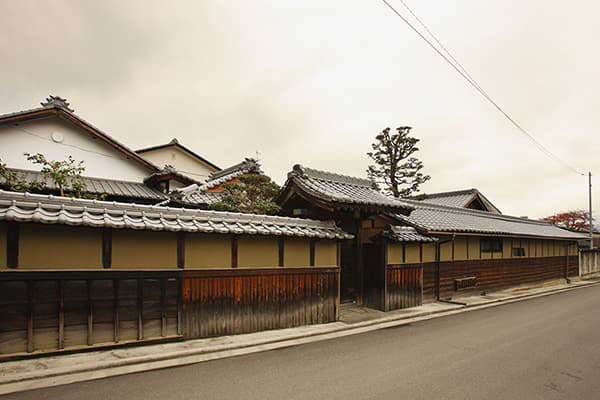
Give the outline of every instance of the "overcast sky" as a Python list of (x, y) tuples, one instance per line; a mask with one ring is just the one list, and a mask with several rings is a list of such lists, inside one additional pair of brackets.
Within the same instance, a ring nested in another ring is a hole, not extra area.
[[(76, 113), (133, 149), (167, 142), (174, 138), (223, 168), (258, 153), (265, 171), (281, 185), (294, 164), (362, 177), (369, 162), (366, 154), (375, 135), (386, 127), (409, 125), (421, 140), (419, 154), (431, 179), (421, 192), (436, 192), (476, 187), (506, 214), (539, 217), (563, 210), (587, 208), (587, 180), (542, 154), (379, 0), (231, 1), (22, 1), (0, 0), (0, 114), (34, 107), (50, 93), (68, 98)], [(597, 172), (596, 187), (600, 187), (600, 114), (598, 107), (600, 56), (598, 49), (600, 3), (593, 1), (519, 0), (406, 0), (493, 98), (550, 150), (579, 170)], [(596, 194), (594, 215), (600, 215), (600, 191)], [(408, 15), (399, 0), (389, 0), (400, 11)]]

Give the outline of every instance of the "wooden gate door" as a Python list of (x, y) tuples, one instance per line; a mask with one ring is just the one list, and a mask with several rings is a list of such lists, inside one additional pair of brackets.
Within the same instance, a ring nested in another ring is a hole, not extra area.
[(385, 311), (407, 308), (422, 305), (423, 279), (423, 268), (421, 264), (404, 266), (398, 265), (388, 265), (386, 268), (386, 280), (385, 307)]

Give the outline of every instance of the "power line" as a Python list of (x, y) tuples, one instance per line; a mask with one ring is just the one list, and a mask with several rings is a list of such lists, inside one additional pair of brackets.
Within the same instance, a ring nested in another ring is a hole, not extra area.
[(389, 8), (440, 56), (474, 88), (523, 134), (541, 151), (547, 156), (572, 171), (580, 175), (586, 175), (579, 171), (553, 153), (542, 144), (513, 118), (495, 101), (487, 93), (475, 80), (438, 39), (424, 23), (416, 15), (403, 0), (400, 0), (404, 6), (430, 35), (433, 39), (447, 54), (445, 54), (439, 49), (426, 37), (409, 21), (386, 0), (382, 0), (385, 5)]

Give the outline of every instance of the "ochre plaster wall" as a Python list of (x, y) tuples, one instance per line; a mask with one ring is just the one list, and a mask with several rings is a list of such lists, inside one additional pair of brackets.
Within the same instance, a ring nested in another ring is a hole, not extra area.
[[(310, 266), (310, 240), (306, 239), (284, 239), (284, 267), (305, 267)], [(316, 257), (316, 246), (315, 248), (315, 259)]]
[(19, 269), (85, 269), (102, 268), (102, 234), (100, 229), (87, 228), (58, 225), (26, 224), (21, 224), (19, 228)]
[(169, 232), (135, 231), (136, 230), (114, 230), (112, 234), (112, 269), (126, 269), (130, 268), (145, 269), (164, 269), (177, 268), (177, 242), (175, 233)]
[(337, 242), (332, 240), (320, 240), (315, 243), (315, 266), (338, 266), (337, 255)]
[(467, 240), (464, 238), (457, 237), (454, 242), (454, 260), (467, 260)]
[(7, 259), (6, 244), (6, 229), (7, 231), (6, 223), (2, 222), (0, 222), (0, 269), (4, 269), (7, 267), (6, 263)]
[(468, 240), (469, 252), (468, 250), (470, 260), (479, 259), (480, 259), (480, 242), (479, 238), (473, 237), (469, 237)]
[(440, 244), (440, 261), (452, 261), (452, 243), (451, 241)]
[(419, 243), (412, 243), (408, 242), (410, 243), (406, 243), (405, 258), (405, 262), (408, 263), (417, 263), (421, 262), (420, 253), (420, 247)]
[(402, 243), (388, 243), (387, 248), (387, 264), (399, 264), (403, 263), (402, 248)]
[(231, 240), (229, 236), (221, 235), (186, 234), (185, 239), (185, 268), (193, 269), (206, 268), (231, 268)]
[(503, 248), (502, 257), (505, 258), (512, 258), (512, 247), (518, 247), (518, 245), (519, 241), (517, 240), (513, 241), (512, 239), (508, 238), (504, 238), (503, 241)]
[(423, 243), (423, 252), (422, 254), (423, 262), (434, 262), (436, 259), (436, 244), (434, 243)]
[(277, 267), (279, 262), (279, 251), (278, 238), (259, 236), (254, 237), (240, 237), (238, 240), (238, 267), (242, 268)]

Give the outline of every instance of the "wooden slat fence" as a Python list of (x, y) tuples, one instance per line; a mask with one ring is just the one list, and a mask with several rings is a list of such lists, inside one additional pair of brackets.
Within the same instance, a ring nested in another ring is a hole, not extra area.
[(386, 278), (385, 311), (388, 311), (418, 306), (422, 304), (423, 278), (423, 271), (422, 264), (410, 264), (408, 265), (387, 265), (386, 272)]
[(276, 268), (213, 270), (185, 270), (183, 274), (183, 330), (186, 337), (194, 338), (243, 333), (271, 329), (277, 329), (312, 324), (332, 322), (336, 320), (339, 307), (339, 268), (328, 268), (312, 267), (310, 268)]
[(180, 284), (179, 271), (168, 272), (128, 271), (94, 271), (12, 272), (0, 272), (0, 356), (24, 354), (85, 348), (91, 346), (108, 345), (177, 337), (181, 335), (180, 322), (181, 318), (179, 298)]
[[(440, 262), (440, 295), (442, 299), (456, 295), (455, 286), (455, 279), (476, 277), (476, 285), (472, 290), (477, 293), (484, 291), (504, 289), (524, 284), (530, 284), (559, 279), (564, 279), (567, 275), (572, 278), (579, 275), (578, 256), (556, 256), (555, 257), (529, 258), (497, 259)], [(423, 292), (424, 302), (431, 302), (436, 300), (436, 262), (423, 263), (424, 287)]]

